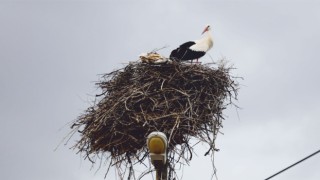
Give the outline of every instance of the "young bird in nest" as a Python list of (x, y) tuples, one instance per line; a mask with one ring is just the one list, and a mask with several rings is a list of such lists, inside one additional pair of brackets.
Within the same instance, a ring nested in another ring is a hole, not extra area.
[(155, 52), (150, 52), (152, 53), (142, 53), (139, 57), (142, 62), (152, 64), (159, 64), (168, 62), (168, 59), (166, 57), (162, 56), (159, 54)]

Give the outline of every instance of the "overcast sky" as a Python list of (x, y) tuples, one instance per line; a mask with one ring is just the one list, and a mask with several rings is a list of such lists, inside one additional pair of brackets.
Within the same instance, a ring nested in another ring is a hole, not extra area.
[[(215, 45), (208, 55), (200, 59), (204, 62), (216, 61), (225, 58), (237, 68), (232, 74), (245, 78), (240, 83), (238, 116), (235, 107), (230, 107), (224, 112), (226, 117), (222, 131), (224, 135), (218, 135), (217, 147), (221, 150), (214, 155), (219, 180), (262, 180), (285, 167), (320, 149), (320, 103), (319, 63), (320, 31), (320, 1), (257, 1), (223, 0), (219, 1), (127, 0), (108, 1), (48, 0), (39, 1), (21, 0), (0, 0), (0, 120), (2, 124), (0, 128), (0, 180), (103, 180), (105, 168), (95, 173), (96, 168), (90, 170), (90, 164), (69, 148), (77, 138), (73, 139), (67, 146), (60, 146), (55, 152), (54, 150), (61, 140), (70, 130), (66, 124), (74, 119), (89, 107), (95, 93), (99, 92), (93, 83), (99, 79), (98, 74), (106, 73), (121, 67), (129, 61), (136, 60), (140, 53), (167, 46), (158, 53), (168, 56), (171, 50), (186, 41), (200, 38), (205, 24), (211, 24)], [(320, 180), (320, 155), (317, 155), (273, 179), (278, 180)], [(209, 157), (202, 157), (207, 148), (201, 145), (197, 148), (198, 156), (194, 158), (189, 166), (184, 168), (183, 180), (210, 180), (212, 167)], [(113, 169), (106, 179), (116, 179)]]

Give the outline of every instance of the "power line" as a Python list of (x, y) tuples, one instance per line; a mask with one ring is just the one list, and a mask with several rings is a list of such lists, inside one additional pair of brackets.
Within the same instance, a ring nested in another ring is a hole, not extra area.
[(285, 168), (269, 177), (264, 180), (268, 180), (278, 175), (292, 167), (300, 163), (313, 156), (320, 152), (320, 150), (317, 151), (308, 156), (293, 164)]

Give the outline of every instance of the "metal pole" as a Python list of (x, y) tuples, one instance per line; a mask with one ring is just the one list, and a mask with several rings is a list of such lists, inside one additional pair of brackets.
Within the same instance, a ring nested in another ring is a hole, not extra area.
[(160, 164), (156, 163), (154, 164), (156, 171), (156, 180), (167, 180), (167, 169), (168, 167), (166, 163), (165, 165), (158, 163)]
[(167, 173), (168, 167), (166, 163), (163, 167), (161, 174), (162, 180), (167, 180)]
[(156, 172), (156, 180), (161, 180), (160, 177), (161, 179), (161, 174), (157, 169)]

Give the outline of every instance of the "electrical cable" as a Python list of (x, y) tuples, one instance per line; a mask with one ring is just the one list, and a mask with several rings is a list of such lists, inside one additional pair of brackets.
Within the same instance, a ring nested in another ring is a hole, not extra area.
[(278, 175), (294, 166), (300, 163), (313, 156), (320, 152), (320, 150), (317, 151), (308, 156), (293, 164), (287, 167), (276, 173), (265, 179), (266, 180), (268, 180)]

